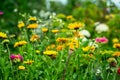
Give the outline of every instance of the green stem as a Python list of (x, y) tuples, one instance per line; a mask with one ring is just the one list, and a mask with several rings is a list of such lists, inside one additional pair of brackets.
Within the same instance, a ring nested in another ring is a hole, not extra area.
[(7, 49), (8, 51), (9, 57), (11, 68), (13, 78), (14, 80), (14, 74), (12, 68), (13, 70), (12, 63), (12, 62), (10, 58), (10, 50), (8, 44), (6, 44)]

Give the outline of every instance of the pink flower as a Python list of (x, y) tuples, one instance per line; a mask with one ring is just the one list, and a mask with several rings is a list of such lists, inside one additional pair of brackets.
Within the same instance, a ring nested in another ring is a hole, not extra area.
[(95, 41), (98, 42), (103, 43), (107, 43), (108, 41), (108, 39), (104, 37), (100, 38), (96, 38)]
[(1, 10), (0, 13), (0, 15), (3, 15), (4, 14)]
[(18, 55), (14, 54), (11, 54), (10, 57), (11, 60), (16, 63), (17, 62), (22, 62), (23, 61), (23, 57), (19, 54)]

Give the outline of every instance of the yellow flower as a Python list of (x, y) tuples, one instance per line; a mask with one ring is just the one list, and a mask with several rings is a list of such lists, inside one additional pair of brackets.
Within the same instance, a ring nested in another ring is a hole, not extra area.
[(32, 21), (36, 21), (38, 19), (35, 17), (30, 17), (29, 20)]
[(70, 15), (65, 18), (69, 19), (73, 19), (73, 17), (74, 16)]
[(34, 24), (30, 24), (26, 27), (32, 29), (38, 28), (38, 24), (36, 23), (32, 23)]
[(52, 30), (53, 33), (58, 33), (60, 31), (58, 30)]
[(34, 51), (38, 54), (41, 52), (38, 50)]
[(22, 21), (21, 20), (18, 24), (18, 28), (21, 28), (25, 26), (24, 22)]
[(24, 70), (26, 68), (23, 66), (19, 66), (19, 68), (18, 66), (19, 70)]
[(114, 43), (118, 43), (119, 42), (118, 38), (115, 38), (111, 41)]
[(74, 50), (75, 48), (74, 44), (72, 43), (68, 43), (70, 50)]
[(1, 32), (0, 33), (0, 38), (7, 38), (7, 35), (5, 33)]
[(68, 40), (67, 38), (57, 38), (57, 40), (56, 41), (60, 43), (64, 43), (69, 41)]
[(113, 46), (113, 48), (117, 48), (120, 49), (120, 43), (115, 43)]
[(30, 39), (31, 42), (37, 41), (39, 38), (39, 36), (35, 34), (33, 35), (32, 36)]
[(14, 47), (22, 46), (23, 45), (24, 45), (28, 43), (25, 41), (19, 41), (20, 42), (16, 42), (14, 45)]
[(52, 50), (49, 50), (42, 53), (49, 56), (52, 56), (54, 59), (57, 55), (57, 52)]
[(90, 50), (90, 51), (94, 51), (95, 49), (95, 47), (93, 46), (87, 46), (81, 49), (85, 52), (86, 52)]
[(48, 28), (42, 28), (42, 32), (47, 32), (48, 30)]
[(114, 56), (120, 57), (118, 56), (120, 56), (120, 52), (115, 52), (111, 55)]
[(84, 26), (84, 23), (78, 22), (73, 22), (75, 23), (70, 23), (68, 26), (69, 29), (78, 29)]
[(35, 61), (27, 59), (27, 61), (22, 62), (25, 64), (31, 64)]

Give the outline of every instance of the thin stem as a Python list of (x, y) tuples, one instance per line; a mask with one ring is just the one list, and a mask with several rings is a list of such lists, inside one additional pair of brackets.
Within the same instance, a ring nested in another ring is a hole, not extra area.
[(9, 57), (11, 68), (13, 78), (14, 80), (14, 74), (12, 68), (13, 70), (12, 63), (12, 62), (10, 58), (10, 50), (8, 44), (6, 44), (7, 49), (9, 56)]

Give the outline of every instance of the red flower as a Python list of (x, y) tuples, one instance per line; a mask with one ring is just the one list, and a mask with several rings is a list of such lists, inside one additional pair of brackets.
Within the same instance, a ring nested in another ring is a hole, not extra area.
[(117, 73), (120, 74), (120, 67), (117, 69)]

